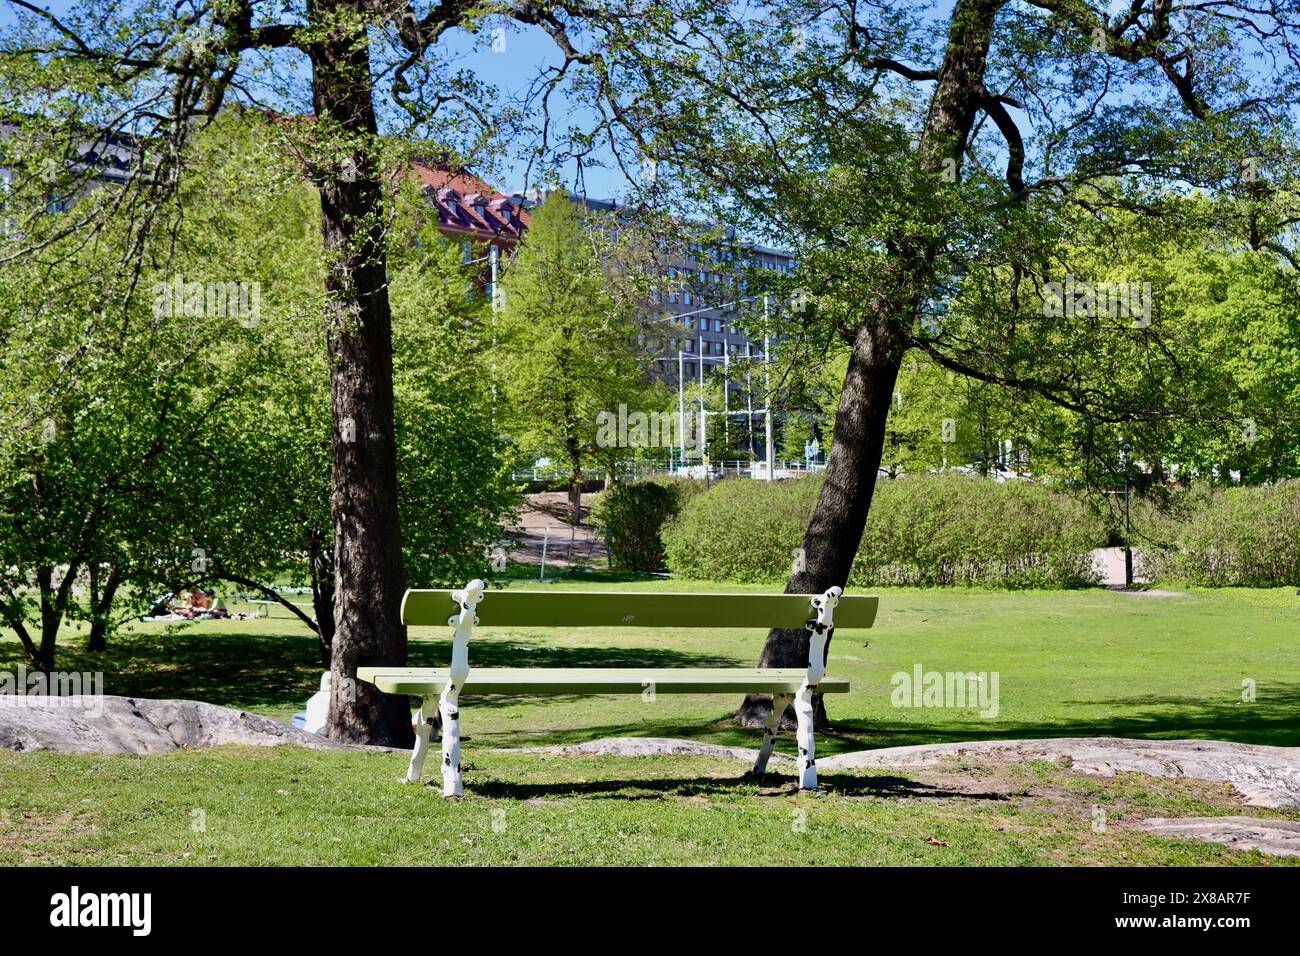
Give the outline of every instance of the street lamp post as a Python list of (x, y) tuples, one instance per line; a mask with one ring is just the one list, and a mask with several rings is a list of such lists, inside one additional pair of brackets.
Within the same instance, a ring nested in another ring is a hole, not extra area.
[(1130, 507), (1131, 489), (1129, 471), (1129, 452), (1131, 448), (1126, 442), (1121, 448), (1121, 459), (1124, 472), (1125, 541), (1125, 589), (1131, 589), (1133, 585), (1133, 563), (1131, 543), (1131, 530)]

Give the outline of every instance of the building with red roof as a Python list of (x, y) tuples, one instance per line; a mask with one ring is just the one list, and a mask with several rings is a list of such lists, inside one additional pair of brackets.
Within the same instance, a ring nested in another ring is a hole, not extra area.
[(466, 171), (449, 167), (445, 164), (416, 162), (414, 170), (438, 215), (440, 229), (447, 237), (480, 245), (490, 245), (502, 250), (512, 249), (522, 238), (527, 229), (529, 214), (520, 195), (508, 196), (496, 190), (483, 180)]

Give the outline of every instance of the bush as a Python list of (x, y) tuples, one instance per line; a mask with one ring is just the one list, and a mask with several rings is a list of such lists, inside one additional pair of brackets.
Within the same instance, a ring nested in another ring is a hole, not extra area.
[(982, 478), (959, 475), (918, 475), (878, 484), (876, 497), (849, 581), (862, 585), (975, 585), (1012, 588), (1084, 586), (1099, 583), (1091, 552), (1105, 537), (1102, 522), (1082, 501), (1042, 484), (1025, 482), (996, 483)]
[(707, 482), (703, 480), (666, 475), (654, 475), (643, 479), (640, 483), (660, 485), (671, 489), (677, 494), (679, 509), (696, 496), (709, 490), (717, 482)]
[[(964, 475), (915, 475), (897, 480), (879, 481), (863, 539), (848, 582), (854, 585), (972, 585), (1006, 587), (1071, 587), (1097, 583), (1090, 550), (1105, 538), (1101, 522), (1082, 502), (1040, 484), (1018, 482), (1000, 483)], [(669, 569), (684, 577), (753, 582), (779, 582), (788, 577), (794, 552), (800, 546), (820, 488), (821, 477), (778, 482), (729, 480), (690, 501), (663, 534)]]
[(659, 571), (665, 566), (661, 529), (678, 512), (685, 493), (673, 482), (648, 481), (628, 484), (617, 484), (599, 494), (592, 506), (592, 515), (595, 525), (604, 532), (610, 553), (611, 565), (615, 570), (636, 571)]
[(1157, 519), (1146, 535), (1152, 540), (1144, 545), (1138, 544), (1138, 572), (1154, 579), (1172, 579), (1198, 586), (1274, 587), (1300, 584), (1300, 478), (1267, 486), (1240, 487), (1188, 495), (1184, 504), (1188, 513), (1186, 520)]
[(687, 578), (750, 582), (782, 581), (788, 575), (794, 550), (800, 546), (820, 487), (820, 477), (773, 482), (735, 478), (717, 482), (707, 493), (696, 495), (682, 507), (681, 512), (662, 532), (668, 566), (674, 574)]

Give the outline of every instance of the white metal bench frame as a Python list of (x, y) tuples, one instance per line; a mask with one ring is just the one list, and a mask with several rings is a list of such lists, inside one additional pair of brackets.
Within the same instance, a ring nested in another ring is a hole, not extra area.
[[(478, 620), (476, 609), (484, 598), (485, 582), (476, 579), (463, 588), (450, 593), (460, 610), (446, 620), (454, 628), (449, 677), (439, 696), (423, 695), (415, 723), (416, 738), (404, 782), (414, 783), (420, 781), (430, 745), (435, 717), (440, 711), (442, 719), (442, 794), (448, 798), (463, 795), (459, 695), (469, 676), (469, 643)], [(764, 773), (774, 748), (784, 710), (793, 700), (797, 723), (796, 737), (798, 746), (797, 770), (800, 788), (808, 790), (817, 788), (814, 728), (814, 696), (826, 673), (825, 649), (834, 631), (833, 615), (842, 593), (841, 587), (832, 587), (822, 594), (810, 596), (810, 609), (816, 616), (805, 624), (809, 632), (809, 657), (801, 684), (795, 693), (776, 693), (765, 726), (763, 740), (753, 768), (755, 775)], [(726, 693), (744, 692), (745, 688), (739, 685)]]

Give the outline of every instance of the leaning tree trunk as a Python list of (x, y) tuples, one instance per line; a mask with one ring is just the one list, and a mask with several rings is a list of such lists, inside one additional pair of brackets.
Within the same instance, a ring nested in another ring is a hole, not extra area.
[[(818, 500), (786, 587), (786, 593), (820, 593), (832, 586), (845, 584), (864, 529), (883, 452), (888, 414), (903, 352), (901, 347), (880, 324), (863, 324), (854, 343), (833, 428), (833, 440)], [(770, 631), (759, 663), (759, 667), (806, 668), (808, 661), (808, 631), (801, 628)], [(736, 715), (747, 726), (762, 726), (771, 705), (771, 697), (749, 694)], [(824, 708), (817, 694), (818, 722), (825, 722)], [(794, 717), (788, 711), (784, 723)]]
[[(854, 338), (844, 388), (836, 414), (832, 443), (823, 485), (803, 543), (802, 559), (795, 562), (785, 593), (818, 593), (832, 586), (844, 586), (861, 541), (882, 457), (889, 408), (895, 382), (921, 302), (936, 286), (935, 265), (940, 221), (888, 236), (889, 264)], [(996, 16), (1005, 0), (958, 0), (952, 13), (945, 55), (918, 145), (920, 169), (935, 177), (935, 189), (942, 189), (941, 171), (950, 160), (954, 170), (960, 166), (975, 118), (986, 96), (983, 79)], [(809, 639), (805, 629), (771, 629), (759, 663), (763, 667), (806, 667)], [(735, 716), (747, 726), (762, 726), (771, 707), (771, 697), (749, 694)], [(821, 695), (816, 696), (815, 722), (823, 729), (828, 722)], [(782, 726), (793, 724), (792, 708), (783, 717)]]
[(335, 627), (331, 658), (332, 688), (327, 735), (338, 740), (408, 747), (413, 737), (406, 701), (356, 681), (357, 666), (405, 664), (408, 638), (400, 619), (400, 604), (405, 586), (396, 500), (397, 490), (390, 304), (387, 291), (383, 201), (376, 150), (377, 126), (372, 98), (368, 39), (355, 1), (317, 0), (313, 20), (332, 26), (313, 48), (313, 94), (319, 136), (327, 143), (341, 143), (348, 155), (320, 184), (324, 252), (326, 256), (333, 434), (332, 515), (335, 545)]

